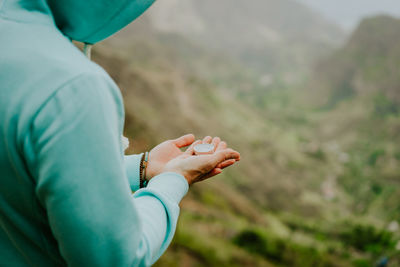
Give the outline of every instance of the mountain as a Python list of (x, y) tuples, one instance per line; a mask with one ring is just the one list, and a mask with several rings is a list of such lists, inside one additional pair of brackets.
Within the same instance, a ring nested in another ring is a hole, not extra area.
[(400, 19), (395, 18), (388, 16), (378, 16), (369, 18), (363, 20), (345, 45), (330, 56), (320, 61), (316, 68), (314, 82), (315, 93), (321, 98), (325, 96), (325, 98), (329, 104), (334, 104), (343, 99), (356, 95), (376, 94), (380, 93), (390, 100), (400, 103), (400, 77), (398, 73), (400, 58), (400, 47), (398, 46), (400, 39)]
[(345, 192), (351, 195), (349, 203), (354, 213), (361, 217), (396, 221), (400, 219), (398, 211), (400, 204), (395, 200), (400, 194), (399, 178), (400, 154), (400, 79), (399, 71), (400, 67), (400, 19), (388, 16), (375, 16), (363, 20), (344, 46), (319, 62), (310, 81), (302, 93), (308, 106), (318, 107), (312, 112), (320, 117), (315, 125), (315, 133), (314, 137), (324, 143), (334, 142), (342, 147), (348, 156), (337, 175), (336, 183)]
[(291, 0), (253, 0), (249, 1), (237, 0), (222, 0), (218, 1), (206, 0), (199, 1), (193, 0), (166, 0), (156, 2), (147, 15), (154, 28), (161, 32), (179, 34), (203, 46), (239, 59), (242, 63), (262, 73), (292, 73), (295, 68), (307, 68), (314, 59), (342, 41), (344, 36), (340, 28), (303, 5)]
[(400, 16), (400, 3), (396, 0), (382, 0), (378, 1), (374, 0), (338, 0), (334, 1), (328, 0), (297, 0), (303, 3), (326, 16), (326, 17), (340, 25), (346, 30), (353, 31), (364, 17), (371, 16), (375, 16), (381, 14), (387, 14), (398, 17)]
[[(305, 158), (297, 134), (287, 128), (287, 121), (300, 120), (292, 109), (284, 112), (273, 111), (267, 116), (261, 114), (232, 90), (225, 74), (229, 73), (239, 83), (249, 83), (250, 89), (255, 82), (236, 74), (246, 70), (225, 61), (218, 63), (218, 57), (182, 37), (144, 30), (141, 21), (106, 42), (95, 46), (93, 52), (93, 59), (107, 70), (120, 87), (124, 98), (126, 118), (125, 133), (131, 140), (130, 154), (148, 150), (159, 142), (190, 132), (199, 137), (206, 135), (219, 136), (241, 152), (242, 158), (240, 163), (213, 180), (194, 185), (182, 204), (182, 213), (176, 236), (171, 247), (158, 264), (162, 266), (273, 266), (279, 263), (289, 265), (300, 264), (305, 256), (311, 258), (305, 266), (312, 266), (317, 262), (323, 262), (323, 266), (342, 266), (334, 263), (342, 261), (338, 255), (329, 255), (323, 250), (315, 251), (311, 244), (304, 244), (300, 239), (291, 240), (292, 227), (303, 227), (299, 223), (293, 224), (300, 216), (319, 217), (324, 215), (327, 203), (314, 203), (303, 199), (304, 194), (316, 195), (317, 199), (323, 199), (318, 187), (311, 190), (304, 190), (319, 177), (302, 168), (319, 160), (310, 155)], [(254, 236), (262, 250), (254, 253), (251, 247)], [(292, 212), (292, 216), (277, 217), (281, 213)], [(304, 179), (299, 179), (297, 174), (300, 169)], [(200, 66), (207, 66), (207, 70), (199, 71)], [(266, 241), (270, 245), (262, 249)], [(187, 52), (192, 56), (188, 61)]]
[[(387, 109), (388, 97), (384, 96), (363, 99), (369, 89), (362, 86), (346, 101), (336, 100), (336, 105), (323, 109), (305, 108), (296, 102), (302, 94), (311, 103), (318, 96), (317, 92), (324, 92), (323, 99), (342, 89), (343, 80), (367, 66), (363, 60), (370, 55), (380, 55), (381, 62), (387, 62), (385, 41), (373, 46), (380, 38), (389, 38), (392, 34), (383, 35), (385, 31), (394, 32), (385, 22), (359, 27), (369, 29), (367, 34), (355, 34), (346, 45), (321, 61), (314, 73), (310, 86), (315, 91), (308, 91), (303, 88), (288, 86), (283, 82), (263, 83), (253, 72), (253, 66), (234, 54), (218, 52), (218, 48), (209, 46), (183, 33), (155, 29), (146, 15), (129, 27), (105, 42), (94, 47), (93, 59), (107, 70), (120, 87), (124, 98), (126, 118), (125, 133), (131, 140), (130, 153), (139, 153), (150, 149), (159, 142), (191, 132), (200, 137), (207, 135), (220, 136), (241, 153), (242, 160), (218, 177), (193, 186), (181, 204), (181, 215), (175, 239), (166, 253), (155, 266), (373, 266), (382, 255), (389, 255), (393, 266), (400, 265), (400, 256), (395, 247), (400, 238), (399, 230), (388, 231), (388, 225), (395, 225), (399, 221), (400, 193), (398, 176), (400, 163), (399, 116)], [(362, 76), (376, 83), (383, 82), (375, 76)]]

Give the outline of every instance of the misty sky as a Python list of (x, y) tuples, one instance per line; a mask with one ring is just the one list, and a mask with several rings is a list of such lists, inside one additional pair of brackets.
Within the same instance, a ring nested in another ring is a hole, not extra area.
[(400, 0), (296, 0), (310, 6), (321, 13), (326, 17), (331, 20), (339, 24), (346, 29), (353, 29), (358, 23), (361, 18), (369, 15), (382, 14), (382, 13), (391, 14), (400, 17)]

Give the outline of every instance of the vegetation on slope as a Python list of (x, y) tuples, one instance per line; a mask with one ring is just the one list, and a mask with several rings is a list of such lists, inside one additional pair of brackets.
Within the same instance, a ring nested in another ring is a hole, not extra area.
[[(373, 17), (363, 20), (345, 46), (323, 60), (317, 65), (312, 87), (317, 95), (316, 100), (325, 99), (328, 106), (333, 106), (339, 101), (355, 95), (364, 95), (374, 93), (379, 97), (386, 97), (385, 101), (400, 103), (400, 92), (399, 88), (400, 80), (399, 70), (400, 66), (400, 48), (398, 44), (400, 40), (400, 19), (383, 16)], [(396, 103), (393, 103), (393, 109)]]
[[(400, 256), (395, 248), (400, 237), (398, 228), (400, 201), (399, 179), (400, 153), (400, 119), (397, 102), (392, 100), (386, 90), (378, 90), (386, 81), (386, 76), (367, 76), (378, 89), (371, 94), (356, 94), (345, 101), (335, 100), (335, 105), (322, 109), (303, 108), (296, 100), (310, 91), (295, 90), (279, 80), (266, 84), (260, 83), (260, 78), (233, 59), (219, 57), (177, 35), (161, 34), (148, 29), (142, 32), (128, 28), (132, 35), (122, 35), (95, 48), (94, 59), (108, 71), (121, 88), (126, 108), (126, 135), (132, 138), (130, 152), (141, 152), (168, 138), (174, 138), (189, 131), (200, 137), (207, 134), (221, 136), (242, 153), (243, 161), (219, 177), (194, 186), (182, 203), (182, 213), (174, 242), (156, 266), (372, 266), (383, 256), (390, 256), (391, 265), (400, 264)], [(321, 71), (314, 74), (324, 82), (312, 84), (318, 88), (329, 88), (322, 97), (340, 90), (348, 77), (340, 72), (347, 69), (340, 62), (346, 61), (356, 73), (364, 71), (364, 65), (353, 61), (359, 57), (339, 56), (351, 45), (353, 53), (360, 54), (352, 36), (349, 43), (329, 61), (338, 68), (331, 77), (329, 68), (322, 78)], [(376, 55), (365, 50), (362, 62), (369, 62)]]

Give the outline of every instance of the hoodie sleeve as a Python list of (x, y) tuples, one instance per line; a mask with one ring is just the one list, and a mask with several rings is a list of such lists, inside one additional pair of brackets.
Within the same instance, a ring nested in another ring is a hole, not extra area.
[(188, 185), (184, 177), (175, 173), (164, 173), (154, 177), (145, 189), (140, 189), (132, 196), (128, 180), (120, 139), (123, 112), (122, 101), (117, 88), (109, 78), (100, 75), (83, 74), (58, 89), (39, 110), (32, 123), (29, 145), (35, 157), (31, 163), (31, 170), (36, 183), (36, 194), (39, 201), (46, 211), (49, 225), (56, 240), (61, 254), (69, 266), (148, 266), (154, 263), (167, 248), (174, 234), (179, 213), (179, 203), (188, 190)]
[(126, 172), (129, 182), (131, 190), (134, 191), (138, 190), (140, 187), (140, 163), (143, 153), (139, 154), (129, 155), (124, 156), (124, 160), (125, 164)]

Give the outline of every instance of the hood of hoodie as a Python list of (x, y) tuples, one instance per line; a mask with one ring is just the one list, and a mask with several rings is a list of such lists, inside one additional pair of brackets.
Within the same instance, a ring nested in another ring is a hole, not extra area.
[(93, 44), (98, 42), (108, 37), (123, 28), (142, 14), (146, 9), (152, 5), (155, 0), (3, 0), (0, 4), (0, 15), (5, 18), (28, 23), (32, 21), (44, 23), (52, 23), (65, 35), (73, 40)]

